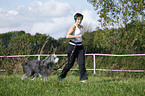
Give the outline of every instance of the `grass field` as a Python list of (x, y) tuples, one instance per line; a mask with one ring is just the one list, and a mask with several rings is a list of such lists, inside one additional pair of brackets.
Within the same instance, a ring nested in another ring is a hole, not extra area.
[(83, 83), (79, 82), (79, 77), (77, 76), (68, 76), (63, 83), (58, 81), (57, 75), (54, 75), (49, 77), (47, 82), (44, 82), (39, 79), (41, 78), (38, 78), (34, 81), (32, 81), (28, 78), (22, 81), (21, 78), (23, 76), (19, 75), (10, 75), (12, 76), (5, 75), (1, 75), (0, 78), (0, 96), (145, 96), (145, 78), (130, 78), (112, 77), (105, 77), (89, 76), (87, 83)]

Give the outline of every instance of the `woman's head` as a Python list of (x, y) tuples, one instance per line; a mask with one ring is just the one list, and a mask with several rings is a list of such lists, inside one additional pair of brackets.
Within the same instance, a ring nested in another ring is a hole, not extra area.
[(75, 23), (76, 22), (80, 22), (80, 24), (83, 19), (83, 15), (79, 13), (76, 13), (74, 16)]

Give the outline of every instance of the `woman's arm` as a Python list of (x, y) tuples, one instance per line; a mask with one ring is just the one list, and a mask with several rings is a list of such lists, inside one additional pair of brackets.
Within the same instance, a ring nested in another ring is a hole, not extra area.
[(76, 26), (75, 28), (75, 25), (72, 25), (69, 30), (67, 34), (66, 38), (82, 38), (83, 35), (82, 34), (80, 35), (75, 36), (71, 34), (75, 31)]

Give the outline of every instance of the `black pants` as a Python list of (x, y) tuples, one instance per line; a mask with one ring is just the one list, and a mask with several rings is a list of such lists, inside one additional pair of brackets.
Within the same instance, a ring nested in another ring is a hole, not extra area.
[(68, 64), (66, 64), (60, 75), (62, 78), (65, 78), (67, 74), (67, 73), (73, 66), (76, 58), (78, 58), (79, 70), (79, 72), (80, 80), (84, 80), (88, 79), (86, 70), (85, 65), (85, 56), (84, 47), (82, 46), (77, 46), (71, 45), (69, 44), (67, 49), (68, 59)]

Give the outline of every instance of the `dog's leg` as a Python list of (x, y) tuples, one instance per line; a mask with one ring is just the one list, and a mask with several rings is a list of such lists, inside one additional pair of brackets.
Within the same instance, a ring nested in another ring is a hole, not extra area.
[(34, 76), (35, 77), (30, 80), (35, 80), (37, 78), (38, 74), (36, 72), (34, 75)]
[(34, 78), (30, 80), (35, 80), (37, 76), (34, 76)]
[(39, 77), (41, 77), (43, 76), (39, 73), (38, 72)]
[(48, 79), (47, 76), (43, 77), (45, 83), (46, 80), (47, 82), (48, 80)]
[(46, 77), (46, 81), (48, 81), (48, 77)]
[(43, 77), (43, 81), (45, 82), (45, 77)]
[(42, 76), (39, 72), (38, 74), (42, 81)]
[(28, 78), (27, 77), (25, 73), (21, 79), (24, 80), (24, 78)]

